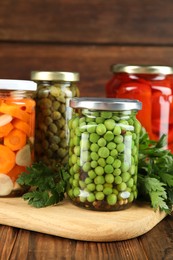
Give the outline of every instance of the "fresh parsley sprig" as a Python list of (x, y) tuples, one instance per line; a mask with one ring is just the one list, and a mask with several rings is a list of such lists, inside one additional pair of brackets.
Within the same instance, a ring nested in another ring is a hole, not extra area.
[(63, 200), (64, 199), (67, 182), (69, 175), (67, 170), (67, 166), (58, 166), (55, 168), (50, 168), (45, 165), (41, 162), (37, 163), (35, 163), (30, 167), (27, 168), (27, 171), (22, 173), (17, 180), (17, 182), (21, 185), (32, 187), (32, 190), (24, 194), (23, 197), (24, 200), (28, 200), (28, 204), (38, 208), (44, 207), (56, 204)]
[(138, 177), (138, 199), (147, 200), (151, 205), (155, 209), (159, 209), (166, 212), (166, 213), (170, 214), (172, 210), (173, 200), (173, 194), (172, 196), (173, 188), (173, 154), (169, 150), (165, 149), (166, 141), (166, 135), (162, 135), (162, 137), (157, 141), (150, 140), (148, 135), (143, 128), (142, 130), (139, 145), (139, 154)]

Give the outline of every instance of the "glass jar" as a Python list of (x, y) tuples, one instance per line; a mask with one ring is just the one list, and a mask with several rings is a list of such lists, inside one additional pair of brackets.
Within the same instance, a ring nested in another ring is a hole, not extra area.
[(69, 155), (69, 167), (70, 177), (67, 190), (67, 194), (74, 204), (81, 207), (98, 211), (113, 211), (128, 208), (137, 197), (137, 179), (138, 157), (138, 152), (139, 134), (141, 127), (140, 123), (136, 118), (137, 111), (141, 109), (141, 102), (134, 100), (98, 98), (75, 98), (70, 101), (70, 105), (74, 110), (73, 116), (69, 123), (70, 134)]
[(35, 146), (35, 155), (36, 161), (41, 161), (50, 167), (53, 167), (60, 163), (62, 164), (66, 164), (68, 159), (68, 128), (67, 121), (71, 118), (72, 114), (72, 110), (69, 106), (69, 100), (74, 97), (79, 97), (79, 91), (77, 83), (79, 82), (79, 73), (70, 72), (38, 71), (33, 71), (31, 74), (31, 79), (37, 83), (37, 91), (35, 99), (36, 101), (36, 123)]
[(113, 73), (113, 75), (106, 85), (106, 96), (110, 98), (122, 98), (137, 99), (142, 102), (143, 106), (142, 110), (138, 113), (137, 117), (148, 133), (151, 139), (158, 140), (163, 134), (167, 134), (167, 146), (173, 153), (173, 71), (172, 67), (166, 66), (156, 66), (136, 65), (132, 65), (116, 64), (118, 65), (113, 65), (111, 69)]
[(19, 196), (23, 194), (27, 189), (27, 188), (19, 185), (16, 181), (20, 173), (24, 172), (26, 171), (26, 167), (31, 166), (34, 160), (34, 141), (35, 119), (35, 102), (32, 98), (33, 93), (36, 91), (36, 83), (31, 81), (19, 80), (5, 80), (1, 79), (0, 82), (0, 197), (10, 197)]

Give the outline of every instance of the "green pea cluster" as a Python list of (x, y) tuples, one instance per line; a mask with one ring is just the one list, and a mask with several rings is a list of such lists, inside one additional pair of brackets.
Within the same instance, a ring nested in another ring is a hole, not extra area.
[(69, 118), (71, 118), (72, 114), (71, 109), (67, 106), (69, 106), (69, 98), (79, 96), (79, 91), (75, 83), (66, 83), (48, 82), (38, 83), (38, 90), (35, 97), (36, 101), (36, 118), (35, 149), (35, 153), (36, 161), (43, 161), (47, 165), (52, 167), (53, 166), (60, 162), (63, 164), (67, 163), (68, 159), (68, 127), (67, 122)]
[(118, 210), (129, 206), (137, 196), (137, 187), (136, 189), (137, 179), (138, 151), (139, 135), (141, 127), (140, 123), (137, 120), (134, 112), (122, 112), (100, 111), (92, 111), (83, 109), (81, 115), (74, 115), (69, 123), (70, 135), (69, 161), (70, 173), (69, 186), (67, 191), (68, 195), (74, 203), (83, 207), (99, 210)]

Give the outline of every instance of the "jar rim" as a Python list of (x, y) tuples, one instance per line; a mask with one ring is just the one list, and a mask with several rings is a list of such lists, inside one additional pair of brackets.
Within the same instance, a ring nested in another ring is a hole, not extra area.
[(31, 74), (31, 78), (32, 80), (41, 81), (55, 81), (53, 80), (61, 81), (65, 81), (76, 82), (80, 80), (80, 77), (78, 72), (72, 72), (56, 71), (32, 71)]
[(37, 85), (34, 81), (28, 80), (23, 80), (7, 79), (0, 79), (0, 90), (17, 90), (21, 91), (19, 90), (26, 91), (36, 91), (37, 89)]
[(142, 104), (140, 101), (131, 99), (110, 98), (106, 98), (88, 97), (84, 97), (82, 98), (72, 98), (70, 101), (70, 106), (73, 108), (84, 108), (96, 110), (116, 111), (133, 110), (141, 110), (142, 108)]
[(111, 70), (114, 74), (115, 73), (123, 72), (131, 74), (159, 74), (168, 75), (173, 74), (173, 67), (168, 66), (156, 65), (139, 65), (121, 64), (114, 64), (111, 66)]

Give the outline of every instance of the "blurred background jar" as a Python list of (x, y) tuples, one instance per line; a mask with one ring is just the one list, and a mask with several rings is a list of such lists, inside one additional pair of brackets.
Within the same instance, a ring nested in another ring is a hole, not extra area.
[(149, 134), (150, 138), (154, 140), (158, 140), (163, 133), (167, 135), (167, 148), (173, 152), (173, 68), (168, 66), (157, 66), (137, 65), (115, 64), (110, 68), (113, 74), (111, 79), (107, 82), (106, 87), (106, 96), (110, 98), (114, 97), (125, 98), (137, 99), (141, 101), (143, 105), (142, 110), (138, 113), (137, 117), (146, 130)]
[(68, 159), (68, 121), (72, 115), (72, 110), (69, 106), (69, 100), (74, 97), (79, 97), (79, 90), (78, 86), (79, 78), (79, 73), (73, 72), (49, 71), (32, 71), (31, 74), (31, 79), (37, 83), (37, 91), (35, 99), (36, 101), (36, 123), (35, 146), (35, 152), (36, 162), (41, 161), (48, 166), (53, 167), (59, 163), (66, 164)]
[(0, 82), (0, 197), (10, 197), (19, 196), (23, 194), (27, 191), (28, 187), (21, 186), (15, 181), (21, 173), (26, 171), (26, 167), (31, 166), (34, 160), (34, 148), (35, 114), (35, 102), (33, 99), (33, 94), (36, 90), (37, 86), (35, 82), (22, 80), (7, 80), (1, 79)]
[(99, 98), (86, 98), (75, 98), (71, 99), (70, 104), (74, 111), (73, 117), (69, 122), (70, 135), (69, 152), (69, 167), (70, 177), (67, 192), (69, 197), (75, 205), (81, 207), (98, 211), (106, 211), (121, 210), (129, 207), (137, 197), (137, 183), (138, 161), (138, 154), (139, 134), (142, 126), (136, 118), (136, 114), (141, 108), (141, 102), (134, 100)]

